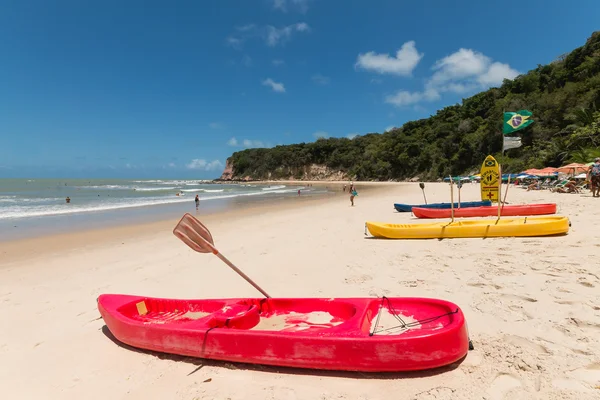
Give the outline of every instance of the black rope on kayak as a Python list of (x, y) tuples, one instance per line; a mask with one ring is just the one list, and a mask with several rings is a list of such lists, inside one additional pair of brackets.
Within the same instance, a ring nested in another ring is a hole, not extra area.
[[(455, 314), (459, 312), (459, 307), (454, 311), (448, 312), (440, 315), (427, 318), (408, 323), (405, 322), (396, 312), (391, 303), (390, 299), (383, 295), (382, 300), (377, 317), (375, 327), (369, 335), (372, 336), (376, 333), (383, 332), (399, 328), (405, 329), (423, 324), (432, 322), (440, 318), (450, 315)], [(387, 301), (388, 309), (393, 316), (400, 322), (400, 325), (377, 331), (376, 330), (379, 320), (381, 312), (386, 301)]]

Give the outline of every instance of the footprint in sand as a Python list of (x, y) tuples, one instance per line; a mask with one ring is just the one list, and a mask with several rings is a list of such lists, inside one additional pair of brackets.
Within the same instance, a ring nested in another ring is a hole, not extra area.
[(568, 391), (583, 392), (590, 392), (593, 390), (584, 383), (571, 379), (556, 379), (552, 381), (552, 386), (557, 389), (562, 390)]
[(436, 387), (423, 392), (421, 392), (412, 397), (416, 400), (433, 400), (443, 398), (452, 398), (452, 396), (455, 391), (456, 390), (451, 388), (445, 387)]
[(425, 281), (421, 280), (410, 280), (408, 281), (398, 281), (398, 284), (408, 287), (417, 287)]
[(511, 398), (507, 394), (518, 387), (522, 387), (522, 383), (518, 377), (514, 375), (506, 373), (501, 373), (496, 377), (487, 391), (489, 400), (502, 400)]
[(467, 283), (468, 286), (475, 287), (483, 288), (484, 287), (492, 287), (497, 290), (499, 290), (503, 288), (502, 286), (495, 284), (488, 284), (480, 282), (476, 282), (478, 283)]
[(585, 280), (585, 278), (580, 278), (578, 281), (579, 284), (586, 287), (591, 288), (595, 287), (594, 286), (593, 284)]
[(530, 320), (534, 319), (532, 315), (531, 315), (525, 311), (523, 311), (523, 307), (519, 305), (509, 305), (508, 308), (509, 309), (512, 311), (519, 313), (523, 316), (525, 320)]
[(512, 294), (501, 294), (502, 297), (511, 298), (517, 299), (529, 302), (537, 302), (537, 299), (532, 298), (530, 297)]
[(366, 282), (372, 280), (373, 278), (372, 276), (362, 274), (364, 275), (360, 275), (349, 277), (350, 278), (345, 278), (344, 281), (347, 284), (358, 284)]
[(533, 350), (539, 354), (551, 354), (551, 351), (546, 348), (546, 347), (542, 345), (520, 336), (512, 335), (504, 335), (503, 340), (508, 343), (521, 347), (529, 348)]
[(577, 301), (563, 300), (555, 300), (554, 302), (561, 305), (573, 305), (582, 302)]
[(589, 383), (593, 385), (597, 385), (600, 384), (600, 363), (594, 363), (582, 368), (571, 371), (569, 375), (578, 380)]
[(271, 395), (273, 399), (290, 400), (295, 400), (298, 398), (296, 393), (293, 389), (286, 387), (271, 387)]
[(577, 318), (571, 317), (572, 318), (568, 318), (569, 323), (574, 325), (580, 328), (587, 328), (595, 330), (600, 330), (600, 324), (591, 323), (586, 321), (581, 320)]

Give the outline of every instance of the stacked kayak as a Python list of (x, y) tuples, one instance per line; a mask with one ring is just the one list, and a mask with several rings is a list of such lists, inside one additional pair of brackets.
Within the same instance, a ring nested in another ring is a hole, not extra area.
[[(547, 204), (506, 205), (501, 208), (501, 216), (519, 216), (556, 214), (556, 204), (552, 203)], [(477, 217), (498, 216), (498, 206), (486, 206), (482, 207), (454, 208), (454, 217)], [(416, 218), (451, 218), (452, 209), (438, 209), (419, 207), (413, 207), (412, 212)]]
[(570, 225), (568, 218), (564, 216), (546, 216), (542, 217), (535, 217), (492, 219), (461, 220), (452, 222), (446, 221), (418, 224), (401, 224), (370, 222), (366, 222), (366, 227), (373, 237), (393, 239), (418, 239), (441, 238), (469, 238), (492, 237), (513, 237), (544, 236), (564, 234), (568, 232)]
[(469, 341), (464, 315), (457, 305), (444, 300), (424, 298), (240, 298), (197, 300), (167, 299), (115, 294), (104, 294), (98, 297), (98, 308), (109, 330), (119, 342), (141, 349), (216, 360), (313, 369), (359, 371), (404, 371), (430, 369), (450, 364), (462, 359), (468, 353)]
[[(425, 208), (434, 209), (451, 209), (453, 203), (436, 203), (417, 205), (411, 205), (398, 203), (394, 203), (394, 208), (399, 212), (411, 212), (413, 207)], [(462, 202), (460, 204), (461, 208), (475, 207), (486, 206), (491, 206), (491, 201), (484, 201)], [(454, 203), (454, 208), (458, 208), (460, 203)]]

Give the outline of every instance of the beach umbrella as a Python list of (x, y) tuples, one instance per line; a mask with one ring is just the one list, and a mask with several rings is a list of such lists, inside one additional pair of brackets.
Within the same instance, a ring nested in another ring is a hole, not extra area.
[(556, 169), (556, 172), (570, 174), (574, 174), (581, 171), (582, 172), (587, 172), (588, 168), (585, 164), (576, 163), (573, 163), (566, 165)]

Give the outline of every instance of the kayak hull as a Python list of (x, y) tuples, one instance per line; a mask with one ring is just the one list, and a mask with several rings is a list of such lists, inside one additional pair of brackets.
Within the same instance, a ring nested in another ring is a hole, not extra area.
[[(544, 215), (555, 214), (557, 208), (555, 203), (550, 203), (546, 204), (509, 205), (501, 206), (501, 216), (516, 216), (539, 215)], [(498, 206), (485, 206), (483, 207), (473, 207), (454, 209), (454, 217), (485, 217), (498, 215)], [(416, 218), (451, 218), (452, 209), (438, 209), (417, 207), (413, 207), (412, 212)]]
[[(411, 205), (398, 203), (394, 203), (394, 208), (399, 212), (411, 212), (413, 207), (425, 208), (436, 209), (451, 209), (451, 203), (434, 203), (418, 205)], [(460, 205), (461, 208), (475, 207), (486, 206), (491, 206), (491, 201), (475, 201), (471, 202), (461, 202)], [(459, 205), (456, 201), (454, 204), (454, 208), (458, 208)]]
[[(103, 293), (98, 299), (98, 308), (109, 330), (118, 341), (137, 348), (166, 353), (224, 361), (312, 369), (374, 372), (423, 370), (448, 365), (465, 357), (468, 351), (469, 339), (464, 315), (457, 305), (444, 300), (421, 298), (352, 298), (330, 299), (318, 298), (296, 299), (240, 299), (180, 300)], [(419, 319), (416, 324), (401, 326), (394, 314), (399, 315), (406, 324)]]
[(563, 216), (544, 216), (546, 217), (502, 218), (496, 223), (497, 219), (484, 219), (436, 222), (417, 224), (396, 224), (373, 222), (366, 222), (366, 227), (374, 237), (392, 239), (474, 238), (487, 237), (515, 237), (546, 236), (564, 234), (568, 232), (570, 224), (569, 219)]

